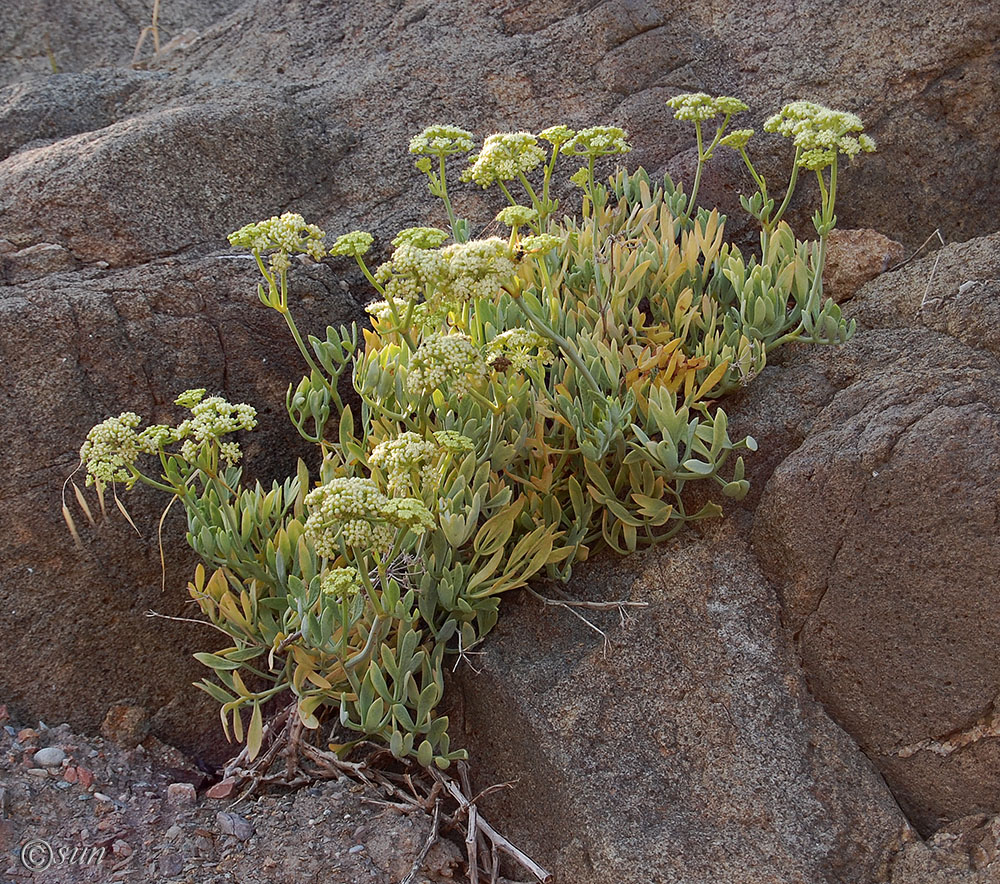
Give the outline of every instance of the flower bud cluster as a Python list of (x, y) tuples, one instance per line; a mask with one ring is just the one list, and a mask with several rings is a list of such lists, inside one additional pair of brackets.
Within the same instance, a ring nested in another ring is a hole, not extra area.
[(258, 253), (276, 249), (283, 257), (278, 261), (287, 267), (287, 256), (291, 254), (304, 253), (319, 261), (326, 255), (323, 243), (325, 233), (315, 225), (306, 223), (302, 215), (294, 213), (285, 213), (280, 216), (273, 216), (269, 219), (246, 225), (228, 236), (231, 245), (250, 249)]
[(560, 147), (573, 139), (577, 133), (564, 125), (555, 125), (544, 130), (538, 134), (538, 138), (547, 141), (557, 147)]
[(371, 465), (382, 469), (386, 476), (388, 490), (391, 495), (408, 496), (419, 492), (420, 485), (433, 482), (435, 463), (441, 450), (434, 442), (426, 441), (414, 432), (405, 432), (395, 438), (384, 441), (375, 446), (369, 458)]
[(124, 482), (129, 489), (137, 481), (131, 469), (142, 450), (136, 431), (142, 419), (134, 412), (125, 412), (116, 417), (107, 419), (90, 430), (80, 452), (81, 461), (85, 466), (88, 474), (86, 484), (91, 486), (95, 480), (101, 484)]
[(709, 120), (721, 115), (727, 116), (748, 110), (748, 105), (736, 98), (725, 96), (713, 97), (703, 92), (682, 94), (667, 100), (666, 104), (675, 110), (674, 119), (696, 122)]
[(496, 237), (452, 244), (441, 251), (447, 259), (449, 268), (449, 281), (440, 293), (441, 300), (451, 309), (475, 299), (492, 299), (511, 279), (517, 270), (508, 243)]
[(381, 492), (373, 480), (354, 477), (336, 479), (310, 492), (305, 499), (305, 505), (311, 511), (305, 523), (305, 531), (319, 555), (334, 559), (340, 552), (339, 537), (349, 547), (375, 553), (382, 553), (391, 548), (397, 529), (404, 528), (416, 531), (425, 531), (434, 526), (433, 516), (420, 501), (412, 498), (390, 498)]
[(529, 172), (544, 162), (546, 158), (545, 152), (538, 144), (538, 138), (527, 132), (499, 133), (488, 136), (479, 152), (470, 160), (471, 164), (462, 174), (462, 181), (472, 181), (484, 188), (494, 183), (512, 180), (520, 174)]
[(404, 242), (395, 249), (391, 260), (380, 265), (375, 274), (375, 279), (383, 286), (387, 300), (408, 302), (419, 300), (428, 289), (438, 290), (448, 283), (449, 275), (448, 259), (437, 248), (423, 248)]
[(568, 154), (580, 156), (586, 156), (594, 159), (610, 155), (627, 153), (632, 149), (627, 142), (625, 131), (617, 127), (597, 126), (584, 129), (579, 131), (563, 150)]
[(402, 316), (410, 304), (426, 297), (425, 318), (413, 316), (413, 324), (418, 325), (432, 317), (458, 308), (472, 299), (481, 298), (492, 299), (517, 271), (508, 243), (496, 237), (462, 243), (454, 243), (442, 249), (422, 246), (418, 243), (435, 243), (443, 232), (432, 228), (413, 228), (397, 238), (398, 244), (392, 258), (377, 269), (375, 278), (384, 288), (385, 300), (371, 305), (369, 311), (383, 321), (391, 317), (390, 302)]
[(522, 227), (537, 221), (538, 217), (538, 212), (533, 208), (520, 205), (512, 205), (501, 210), (496, 217), (496, 220), (508, 227), (514, 229)]
[(469, 437), (452, 430), (435, 431), (433, 435), (441, 450), (448, 453), (457, 454), (461, 454), (469, 452), (474, 449), (474, 443)]
[(471, 151), (474, 145), (472, 133), (459, 127), (448, 125), (432, 125), (411, 139), (409, 147), (410, 154), (445, 156)]
[(397, 249), (401, 246), (408, 245), (418, 249), (433, 249), (438, 248), (447, 240), (448, 235), (445, 231), (435, 227), (411, 227), (400, 231), (392, 241), (393, 247)]
[(324, 572), (321, 578), (321, 591), (324, 595), (337, 601), (350, 600), (362, 592), (364, 588), (360, 572), (354, 567), (332, 568)]
[(487, 374), (486, 366), (479, 351), (469, 336), (462, 334), (445, 334), (428, 337), (410, 358), (407, 388), (414, 395), (426, 395), (446, 386), (451, 393), (463, 395), (482, 382)]
[(754, 129), (741, 129), (730, 132), (719, 141), (720, 145), (728, 147), (737, 150), (744, 148), (754, 134)]
[(810, 101), (796, 101), (788, 104), (764, 123), (764, 131), (791, 138), (796, 148), (800, 150), (798, 165), (802, 168), (819, 171), (833, 164), (839, 151), (852, 159), (861, 152), (873, 152), (876, 147), (874, 140), (863, 132), (863, 122), (856, 114), (833, 110)]
[(375, 238), (369, 233), (356, 230), (349, 233), (340, 235), (328, 252), (330, 256), (338, 256), (361, 257), (369, 251)]
[(495, 367), (498, 363), (508, 365), (516, 371), (522, 371), (531, 363), (537, 361), (543, 364), (551, 364), (555, 357), (549, 346), (549, 340), (537, 332), (523, 328), (513, 328), (499, 334), (488, 343), (486, 351), (486, 361)]
[[(245, 404), (233, 404), (218, 396), (203, 398), (204, 390), (188, 391), (179, 398), (191, 402), (195, 394), (199, 398), (191, 407), (192, 417), (179, 424), (174, 432), (176, 440), (183, 440), (181, 455), (188, 460), (194, 460), (205, 444), (216, 441), (222, 436), (242, 430), (252, 430), (256, 425), (256, 411), (252, 406)], [(231, 442), (219, 443), (219, 455), (231, 466), (238, 462), (242, 455), (238, 443)]]
[(565, 238), (552, 234), (539, 234), (524, 237), (520, 240), (519, 245), (522, 251), (529, 253), (546, 253), (553, 249), (562, 245)]

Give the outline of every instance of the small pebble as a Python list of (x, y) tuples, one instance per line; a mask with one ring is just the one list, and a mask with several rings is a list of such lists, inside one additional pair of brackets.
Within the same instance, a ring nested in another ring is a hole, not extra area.
[(28, 775), (41, 778), (48, 776), (48, 771), (43, 768), (31, 768), (26, 771)]
[(232, 795), (235, 789), (235, 780), (231, 779), (224, 779), (207, 790), (206, 796), (211, 799), (227, 799)]
[(75, 784), (78, 780), (78, 776), (77, 769), (72, 766), (66, 768), (63, 774), (63, 780), (69, 784)]
[(167, 799), (178, 806), (191, 806), (195, 804), (197, 800), (197, 794), (194, 785), (187, 783), (171, 783), (167, 789)]
[(131, 847), (127, 842), (122, 839), (116, 839), (112, 845), (112, 851), (116, 856), (125, 857), (130, 856), (133, 852)]
[(66, 753), (60, 747), (46, 747), (35, 752), (33, 758), (34, 763), (40, 767), (58, 767), (66, 757)]
[(94, 774), (88, 769), (83, 767), (77, 766), (77, 775), (79, 783), (85, 788), (90, 788), (94, 782)]
[(73, 784), (64, 780), (55, 783), (56, 788), (63, 790), (71, 788)]
[(360, 844), (351, 847), (348, 851), (349, 854), (357, 854), (365, 850), (365, 846)]
[(113, 803), (113, 799), (111, 797), (104, 794), (100, 792), (95, 792), (94, 797), (98, 800), (104, 802)]
[(183, 868), (183, 859), (177, 852), (169, 851), (160, 855), (156, 861), (156, 867), (159, 874), (165, 877), (173, 877), (179, 874)]
[(247, 841), (253, 834), (253, 828), (251, 824), (242, 817), (234, 813), (228, 812), (219, 812), (216, 816), (217, 825), (219, 829), (223, 834), (232, 835), (241, 841)]
[(174, 824), (166, 831), (165, 836), (167, 840), (174, 841), (184, 837), (184, 830), (178, 825)]

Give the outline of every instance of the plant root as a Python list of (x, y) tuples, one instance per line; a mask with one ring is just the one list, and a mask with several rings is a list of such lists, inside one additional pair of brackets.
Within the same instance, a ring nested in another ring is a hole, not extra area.
[(298, 716), (297, 703), (290, 703), (263, 726), (261, 746), (266, 747), (256, 759), (251, 760), (246, 746), (223, 768), (223, 776), (240, 784), (242, 791), (232, 806), (238, 805), (263, 786), (294, 788), (327, 779), (348, 779), (361, 784), (371, 793), (360, 800), (407, 815), (422, 814), (431, 818), (430, 832), (410, 871), (400, 884), (414, 884), (428, 854), (444, 833), (455, 832), (465, 844), (469, 884), (497, 884), (500, 871), (499, 853), (504, 853), (543, 884), (552, 881), (552, 874), (534, 861), (493, 828), (482, 815), (476, 802), (488, 794), (512, 784), (496, 784), (473, 794), (467, 764), (457, 763), (458, 780), (435, 767), (423, 768), (415, 763), (396, 759), (384, 748), (368, 742), (355, 743), (352, 750), (363, 752), (361, 761), (348, 761), (335, 752), (321, 749), (309, 741), (308, 734)]

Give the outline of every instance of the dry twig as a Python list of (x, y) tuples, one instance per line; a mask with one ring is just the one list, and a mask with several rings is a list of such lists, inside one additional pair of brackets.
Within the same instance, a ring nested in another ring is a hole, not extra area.
[[(480, 884), (482, 873), (488, 874), (491, 884), (499, 880), (498, 850), (504, 852), (544, 884), (552, 880), (552, 875), (499, 834), (483, 817), (476, 802), (497, 788), (510, 788), (510, 783), (494, 785), (473, 795), (466, 765), (460, 764), (457, 772), (462, 784), (436, 768), (422, 768), (412, 765), (402, 772), (378, 766), (384, 763), (401, 764), (385, 750), (367, 743), (359, 743), (357, 748), (373, 750), (364, 760), (353, 762), (311, 744), (299, 718), (296, 703), (290, 703), (264, 726), (261, 745), (267, 748), (251, 763), (246, 747), (224, 767), (223, 775), (249, 784), (234, 804), (244, 800), (261, 786), (276, 785), (295, 787), (324, 779), (349, 778), (364, 785), (379, 797), (365, 796), (362, 800), (405, 814), (433, 814), (430, 834), (407, 877), (401, 884), (412, 884), (430, 850), (443, 832), (455, 830), (462, 835), (467, 851), (470, 884)], [(445, 799), (458, 805), (453, 815), (444, 813), (442, 803)], [(270, 770), (282, 756), (286, 762), (273, 775)]]

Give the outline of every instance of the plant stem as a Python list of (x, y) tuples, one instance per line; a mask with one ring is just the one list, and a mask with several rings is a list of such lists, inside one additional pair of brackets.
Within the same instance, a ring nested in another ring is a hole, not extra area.
[(802, 152), (801, 148), (797, 148), (794, 156), (792, 170), (784, 198), (777, 212), (770, 222), (771, 229), (778, 224), (789, 204), (795, 189), (799, 172), (799, 160)]
[(591, 386), (594, 391), (599, 393), (601, 389), (576, 349), (567, 339), (560, 335), (542, 319), (534, 314), (523, 302), (523, 298), (514, 298), (514, 302), (530, 322), (543, 334), (549, 337), (562, 350)]
[(447, 190), (445, 156), (443, 153), (439, 155), (439, 168), (440, 196), (445, 206), (453, 236), (456, 242), (461, 241), (458, 236), (457, 225), (457, 219), (454, 213)]
[(355, 255), (355, 260), (365, 276), (372, 285), (381, 295), (385, 296), (385, 291), (383, 286), (377, 282), (360, 255)]
[(300, 334), (288, 309), (286, 303), (280, 307), (276, 308), (283, 316), (295, 342), (303, 356), (311, 372), (317, 372), (320, 376), (324, 375), (305, 346)]

